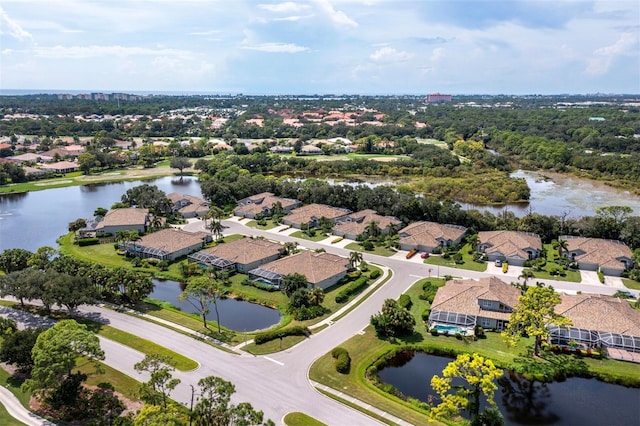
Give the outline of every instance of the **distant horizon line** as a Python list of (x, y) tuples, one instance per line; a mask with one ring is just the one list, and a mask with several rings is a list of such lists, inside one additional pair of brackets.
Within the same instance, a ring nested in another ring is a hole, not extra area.
[(209, 95), (224, 96), (318, 96), (330, 96), (334, 97), (349, 96), (425, 96), (429, 94), (445, 94), (453, 96), (483, 96), (498, 97), (502, 96), (525, 97), (551, 97), (574, 96), (595, 96), (599, 97), (628, 96), (640, 97), (640, 93), (607, 93), (603, 92), (587, 93), (528, 93), (524, 94), (506, 93), (452, 93), (442, 92), (400, 93), (395, 92), (383, 93), (274, 93), (270, 92), (258, 93), (250, 93), (226, 91), (199, 91), (177, 90), (103, 90), (43, 89), (0, 89), (0, 96), (52, 95), (76, 95), (97, 93), (104, 94), (122, 94), (142, 96), (204, 96)]

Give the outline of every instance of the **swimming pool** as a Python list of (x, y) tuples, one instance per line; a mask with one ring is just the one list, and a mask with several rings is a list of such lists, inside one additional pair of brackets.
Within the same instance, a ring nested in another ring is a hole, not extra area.
[(447, 325), (437, 324), (432, 327), (432, 329), (434, 329), (441, 333), (446, 332), (453, 334), (458, 333), (464, 335), (466, 334), (466, 330), (460, 327)]

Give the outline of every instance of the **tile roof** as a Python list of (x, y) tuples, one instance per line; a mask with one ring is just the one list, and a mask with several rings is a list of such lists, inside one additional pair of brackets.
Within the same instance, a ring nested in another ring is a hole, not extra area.
[(42, 169), (51, 170), (77, 169), (79, 168), (79, 164), (75, 162), (63, 161), (47, 164), (41, 166)]
[(505, 320), (509, 319), (510, 313), (506, 312), (500, 312), (482, 309), (478, 301), (480, 299), (496, 301), (512, 308), (517, 304), (521, 292), (513, 286), (508, 284), (496, 277), (492, 276), (478, 280), (468, 279), (461, 279), (448, 281), (445, 286), (438, 289), (432, 305), (432, 310), (438, 310)]
[(640, 312), (632, 308), (628, 302), (622, 299), (609, 296), (592, 294), (569, 295), (561, 293), (561, 303), (557, 305), (555, 311), (559, 314), (571, 319), (573, 327), (602, 332), (608, 332), (640, 337)]
[(440, 245), (439, 239), (455, 241), (462, 237), (466, 233), (467, 228), (461, 226), (421, 221), (413, 223), (402, 229), (398, 232), (400, 236), (399, 244), (424, 245), (430, 247), (436, 247)]
[(542, 250), (542, 242), (540, 238), (537, 234), (504, 230), (500, 231), (484, 231), (478, 233), (478, 244), (482, 245), (487, 244), (489, 247), (484, 251), (489, 254), (494, 253), (499, 253), (507, 257), (516, 257), (525, 259), (529, 259), (529, 254), (524, 250), (529, 249)]
[(310, 222), (314, 217), (320, 219), (318, 218), (324, 217), (331, 220), (344, 216), (350, 213), (350, 211), (346, 209), (338, 208), (320, 204), (309, 204), (302, 207), (294, 209), (284, 218), (294, 223), (302, 224)]
[(105, 214), (104, 218), (96, 227), (96, 229), (101, 229), (107, 226), (145, 225), (146, 224), (149, 213), (148, 209), (134, 208), (123, 208), (119, 209), (110, 210)]
[(212, 247), (202, 250), (202, 252), (230, 261), (246, 265), (272, 256), (280, 253), (283, 248), (280, 244), (268, 240), (260, 239), (245, 238), (226, 243), (222, 243)]
[(276, 196), (272, 193), (268, 192), (264, 192), (241, 200), (235, 210), (236, 214), (239, 215), (250, 213), (256, 214), (262, 212), (264, 208), (270, 209), (276, 202), (280, 202), (283, 208), (286, 209), (299, 204), (298, 200), (288, 198), (284, 198)]
[(173, 228), (167, 228), (143, 236), (135, 243), (138, 246), (154, 248), (163, 250), (169, 253), (173, 253), (183, 249), (197, 245), (202, 244), (205, 239), (209, 237), (209, 234), (202, 232), (193, 233)]
[(594, 264), (608, 268), (625, 268), (621, 263), (621, 258), (632, 259), (632, 253), (629, 247), (619, 241), (594, 238), (589, 238), (566, 236), (559, 237), (567, 242), (567, 248), (566, 252), (577, 252), (575, 258), (578, 263), (582, 262)]
[(401, 224), (401, 221), (394, 217), (378, 215), (376, 211), (370, 209), (366, 209), (358, 212), (352, 213), (342, 218), (340, 218), (338, 224), (334, 227), (334, 231), (340, 231), (346, 233), (352, 233), (356, 235), (362, 234), (366, 228), (372, 221), (376, 222), (378, 226), (381, 230), (385, 230), (390, 224), (397, 226)]
[(299, 273), (305, 275), (309, 283), (315, 285), (325, 280), (347, 271), (349, 264), (348, 259), (332, 254), (324, 252), (318, 253), (306, 250), (299, 253), (276, 260), (263, 265), (259, 269), (277, 273), (284, 276), (295, 273)]

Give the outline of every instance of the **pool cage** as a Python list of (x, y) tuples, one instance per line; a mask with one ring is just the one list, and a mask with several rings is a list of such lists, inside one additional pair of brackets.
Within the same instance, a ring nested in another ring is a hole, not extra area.
[(170, 254), (168, 251), (158, 248), (151, 247), (138, 245), (133, 243), (125, 243), (121, 245), (129, 254), (143, 258), (154, 258), (160, 260), (170, 260)]
[(640, 352), (640, 337), (624, 335), (617, 333), (605, 332), (569, 327), (565, 327), (549, 326), (550, 334), (549, 340), (552, 345), (565, 346), (577, 346), (586, 349), (601, 347), (621, 349), (633, 352)]
[(466, 314), (453, 312), (437, 310), (432, 310), (429, 316), (429, 323), (431, 327), (436, 323), (446, 325), (454, 325), (462, 327), (469, 327), (474, 328), (476, 324), (477, 318), (475, 315)]
[(213, 267), (219, 270), (226, 270), (233, 269), (235, 265), (235, 262), (207, 253), (203, 252), (197, 252), (188, 256), (189, 260), (197, 263), (204, 267)]
[(251, 280), (261, 279), (267, 281), (273, 285), (280, 286), (282, 277), (282, 275), (278, 273), (259, 268), (248, 271), (248, 273)]

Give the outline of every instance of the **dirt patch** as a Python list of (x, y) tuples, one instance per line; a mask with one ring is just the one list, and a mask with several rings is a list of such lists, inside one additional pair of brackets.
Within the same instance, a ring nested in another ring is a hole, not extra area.
[(398, 157), (375, 157), (370, 159), (380, 162), (393, 162), (398, 160), (400, 158)]

